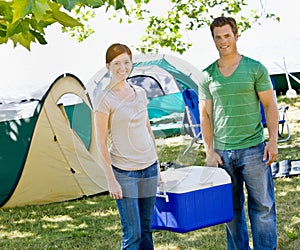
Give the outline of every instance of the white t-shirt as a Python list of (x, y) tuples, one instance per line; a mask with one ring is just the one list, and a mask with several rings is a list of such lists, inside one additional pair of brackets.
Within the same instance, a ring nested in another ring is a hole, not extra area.
[(145, 91), (140, 87), (136, 86), (132, 86), (135, 92), (135, 98), (132, 100), (123, 100), (112, 91), (108, 90), (102, 93), (98, 97), (98, 105), (97, 110), (106, 114), (109, 115), (108, 125), (110, 137), (110, 151), (111, 163), (116, 167), (125, 170), (140, 170), (148, 167), (157, 160), (157, 156), (155, 146), (147, 127), (147, 120), (148, 116), (147, 105), (148, 103)]

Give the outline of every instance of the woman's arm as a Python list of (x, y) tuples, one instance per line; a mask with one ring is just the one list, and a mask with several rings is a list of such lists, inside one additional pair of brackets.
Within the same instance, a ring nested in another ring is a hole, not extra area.
[[(155, 139), (155, 137), (151, 128), (150, 122), (148, 118), (147, 117), (146, 125), (148, 129), (150, 135), (153, 141), (155, 148), (157, 156), (158, 157), (156, 144)], [(158, 169), (158, 187), (160, 184), (162, 180), (161, 177), (160, 165), (159, 160), (157, 157)]]
[(108, 185), (108, 189), (111, 197), (117, 199), (122, 199), (123, 196), (121, 187), (116, 179), (112, 169), (112, 167), (108, 150), (107, 142), (108, 134), (108, 115), (104, 113), (97, 111), (95, 114), (95, 119), (96, 125), (97, 145), (100, 151), (101, 158), (103, 159), (104, 166), (104, 171)]

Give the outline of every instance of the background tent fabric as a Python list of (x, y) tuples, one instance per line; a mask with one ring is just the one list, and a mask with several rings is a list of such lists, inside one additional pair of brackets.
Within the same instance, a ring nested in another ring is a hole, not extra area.
[[(163, 54), (141, 54), (133, 57), (133, 69), (130, 75), (129, 80), (131, 84), (135, 84), (143, 87), (146, 91), (149, 102), (148, 107), (148, 112), (151, 125), (155, 137), (167, 137), (181, 134), (185, 108), (185, 104), (182, 97), (182, 89), (191, 88), (198, 92), (198, 84), (203, 78), (202, 72), (189, 63), (182, 59), (176, 57)], [(108, 86), (110, 77), (106, 68), (102, 68), (89, 82), (87, 88), (93, 102), (95, 108), (98, 104), (97, 99), (98, 94)]]
[[(0, 151), (0, 204), (3, 208), (33, 204), (43, 204), (74, 199), (107, 191), (107, 186), (101, 163), (101, 159), (96, 150), (94, 119), (91, 102), (84, 86), (79, 79), (69, 73), (57, 78), (41, 99), (35, 97), (20, 102), (1, 102), (0, 107), (0, 140), (2, 145)], [(67, 104), (68, 100), (72, 102), (72, 105)]]

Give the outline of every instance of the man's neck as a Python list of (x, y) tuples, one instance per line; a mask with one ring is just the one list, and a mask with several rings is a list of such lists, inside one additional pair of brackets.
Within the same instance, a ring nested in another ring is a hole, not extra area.
[(242, 57), (237, 51), (236, 53), (224, 56), (220, 56), (220, 57), (218, 61), (218, 66), (222, 68), (223, 67), (230, 67), (234, 65), (239, 64), (240, 61)]
[(217, 63), (218, 63), (218, 67), (221, 73), (224, 77), (228, 77), (233, 74), (233, 73), (237, 68), (242, 58), (242, 56), (238, 53), (234, 54), (236, 55), (226, 56), (220, 57), (220, 58)]

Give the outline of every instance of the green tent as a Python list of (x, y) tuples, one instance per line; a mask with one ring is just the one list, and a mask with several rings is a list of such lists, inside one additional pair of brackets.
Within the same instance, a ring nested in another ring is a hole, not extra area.
[[(149, 102), (148, 107), (148, 113), (152, 129), (156, 138), (163, 137), (163, 138), (178, 135), (185, 133), (182, 129), (185, 110), (185, 105), (182, 96), (182, 89), (191, 88), (198, 92), (198, 82), (202, 80), (203, 76), (201, 70), (197, 69), (188, 62), (176, 57), (162, 54), (140, 54), (133, 57), (134, 67), (129, 78), (131, 84), (136, 84), (143, 87), (146, 90)], [(87, 88), (93, 101), (94, 100), (94, 107), (96, 107), (97, 94), (108, 86), (109, 82), (109, 75), (106, 68), (102, 68), (89, 82)]]
[[(279, 95), (285, 95), (288, 89), (288, 86), (287, 77), (285, 73), (280, 73), (276, 74), (272, 74), (271, 77), (274, 83), (276, 90), (276, 94)], [(300, 91), (300, 85), (299, 81), (300, 77), (300, 72), (291, 72), (290, 74), (294, 77), (288, 76), (292, 88), (296, 90), (299, 95)], [(297, 82), (295, 79), (295, 78), (299, 80)]]

